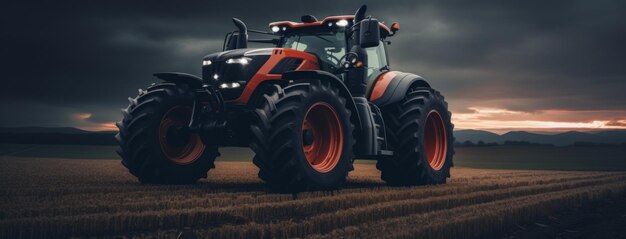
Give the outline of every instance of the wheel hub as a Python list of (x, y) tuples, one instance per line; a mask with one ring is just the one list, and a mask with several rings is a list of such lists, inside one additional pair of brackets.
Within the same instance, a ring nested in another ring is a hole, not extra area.
[(167, 130), (166, 139), (168, 144), (173, 146), (174, 147), (180, 147), (184, 146), (188, 144), (191, 137), (191, 134), (187, 128), (182, 126), (179, 126), (175, 127), (171, 127)]
[(303, 130), (303, 145), (306, 146), (311, 146), (309, 145), (313, 144), (314, 138), (313, 131), (309, 129), (305, 129), (307, 130)]
[(192, 111), (190, 107), (186, 106), (175, 106), (168, 111), (162, 118), (159, 127), (158, 136), (159, 134), (159, 143), (162, 151), (167, 158), (174, 163), (183, 165), (192, 163), (199, 158), (204, 153), (205, 146), (198, 134), (190, 133), (187, 127), (191, 118)]

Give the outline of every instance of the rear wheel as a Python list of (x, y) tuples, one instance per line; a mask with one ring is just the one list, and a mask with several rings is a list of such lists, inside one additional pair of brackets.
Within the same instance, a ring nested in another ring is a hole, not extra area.
[(418, 88), (410, 90), (402, 101), (382, 109), (383, 116), (386, 124), (389, 141), (388, 145), (394, 150), (394, 157), (381, 159), (377, 163), (377, 168), (382, 171), (381, 178), (391, 185), (417, 185), (445, 183), (450, 174), (450, 169), (454, 152), (453, 145), (453, 126), (451, 122), (451, 116), (443, 96), (437, 91), (430, 88)]
[(117, 153), (122, 157), (122, 164), (143, 183), (171, 183), (178, 184), (195, 182), (200, 178), (206, 177), (209, 169), (214, 167), (214, 161), (218, 154), (216, 141), (209, 138), (202, 139), (200, 135), (186, 131), (186, 127), (189, 123), (192, 114), (193, 92), (187, 85), (178, 85), (170, 83), (164, 83), (149, 87), (146, 91), (141, 91), (138, 97), (129, 99), (130, 103), (128, 107), (122, 110), (124, 116), (123, 120), (117, 123), (120, 132), (115, 136), (120, 146)]
[(338, 90), (329, 84), (324, 84), (316, 80), (296, 83), (283, 88), (276, 86), (274, 92), (269, 95), (265, 95), (265, 101), (260, 104), (256, 111), (257, 118), (251, 127), (254, 137), (251, 143), (251, 148), (255, 151), (254, 163), (260, 168), (259, 177), (280, 190), (293, 192), (320, 189), (333, 189), (344, 183), (348, 173), (352, 168), (354, 138), (352, 137), (353, 127), (350, 121), (350, 112), (346, 107), (346, 99), (338, 94)]

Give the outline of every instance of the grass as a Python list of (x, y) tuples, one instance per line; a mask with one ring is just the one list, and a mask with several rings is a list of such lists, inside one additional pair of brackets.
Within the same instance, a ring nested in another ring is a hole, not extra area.
[(274, 193), (256, 176), (258, 169), (249, 162), (220, 161), (209, 173), (209, 177), (194, 185), (143, 185), (137, 182), (117, 160), (92, 160), (52, 159), (5, 156), (0, 159), (0, 238), (128, 237), (149, 238), (171, 238), (183, 233), (201, 238), (278, 238), (299, 237), (322, 238), (461, 238), (493, 236), (511, 227), (573, 205), (623, 195), (626, 190), (626, 172), (584, 172), (474, 169), (459, 167), (453, 169), (451, 180), (446, 185), (409, 187), (388, 187), (379, 179), (380, 174), (373, 164), (356, 164), (345, 188), (335, 191), (324, 191), (287, 194)]
[(618, 171), (626, 171), (626, 147), (615, 146), (597, 147), (563, 147), (529, 146), (495, 146), (491, 147), (464, 147), (456, 148), (455, 165), (464, 167), (479, 168), (502, 169), (556, 170), (572, 170), (583, 171), (587, 170)]

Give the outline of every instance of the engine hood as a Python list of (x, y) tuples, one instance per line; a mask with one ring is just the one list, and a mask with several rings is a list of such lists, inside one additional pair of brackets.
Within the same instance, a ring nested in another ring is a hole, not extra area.
[[(213, 85), (221, 89), (222, 94), (226, 100), (232, 100), (238, 97), (247, 83), (269, 59), (272, 53), (273, 48), (263, 48), (261, 49), (238, 49), (210, 54), (203, 58), (202, 77), (203, 81), (207, 84)], [(236, 85), (238, 87), (232, 87)]]
[(205, 56), (202, 60), (221, 61), (225, 61), (229, 59), (244, 57), (263, 56), (271, 56), (273, 48), (245, 48), (243, 49), (237, 49), (220, 52), (210, 54)]

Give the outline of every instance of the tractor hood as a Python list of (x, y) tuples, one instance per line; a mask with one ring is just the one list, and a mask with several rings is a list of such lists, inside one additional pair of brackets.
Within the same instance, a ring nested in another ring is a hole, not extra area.
[(220, 52), (213, 53), (208, 55), (203, 58), (203, 60), (220, 61), (227, 61), (225, 60), (246, 56), (246, 57), (261, 56), (271, 56), (273, 48), (245, 48), (243, 49), (237, 49)]
[(202, 77), (203, 81), (208, 84), (213, 85), (221, 89), (225, 99), (233, 99), (239, 96), (247, 83), (259, 70), (267, 61), (272, 53), (272, 48), (253, 49), (248, 48), (244, 49), (238, 49), (210, 54), (203, 58)]

